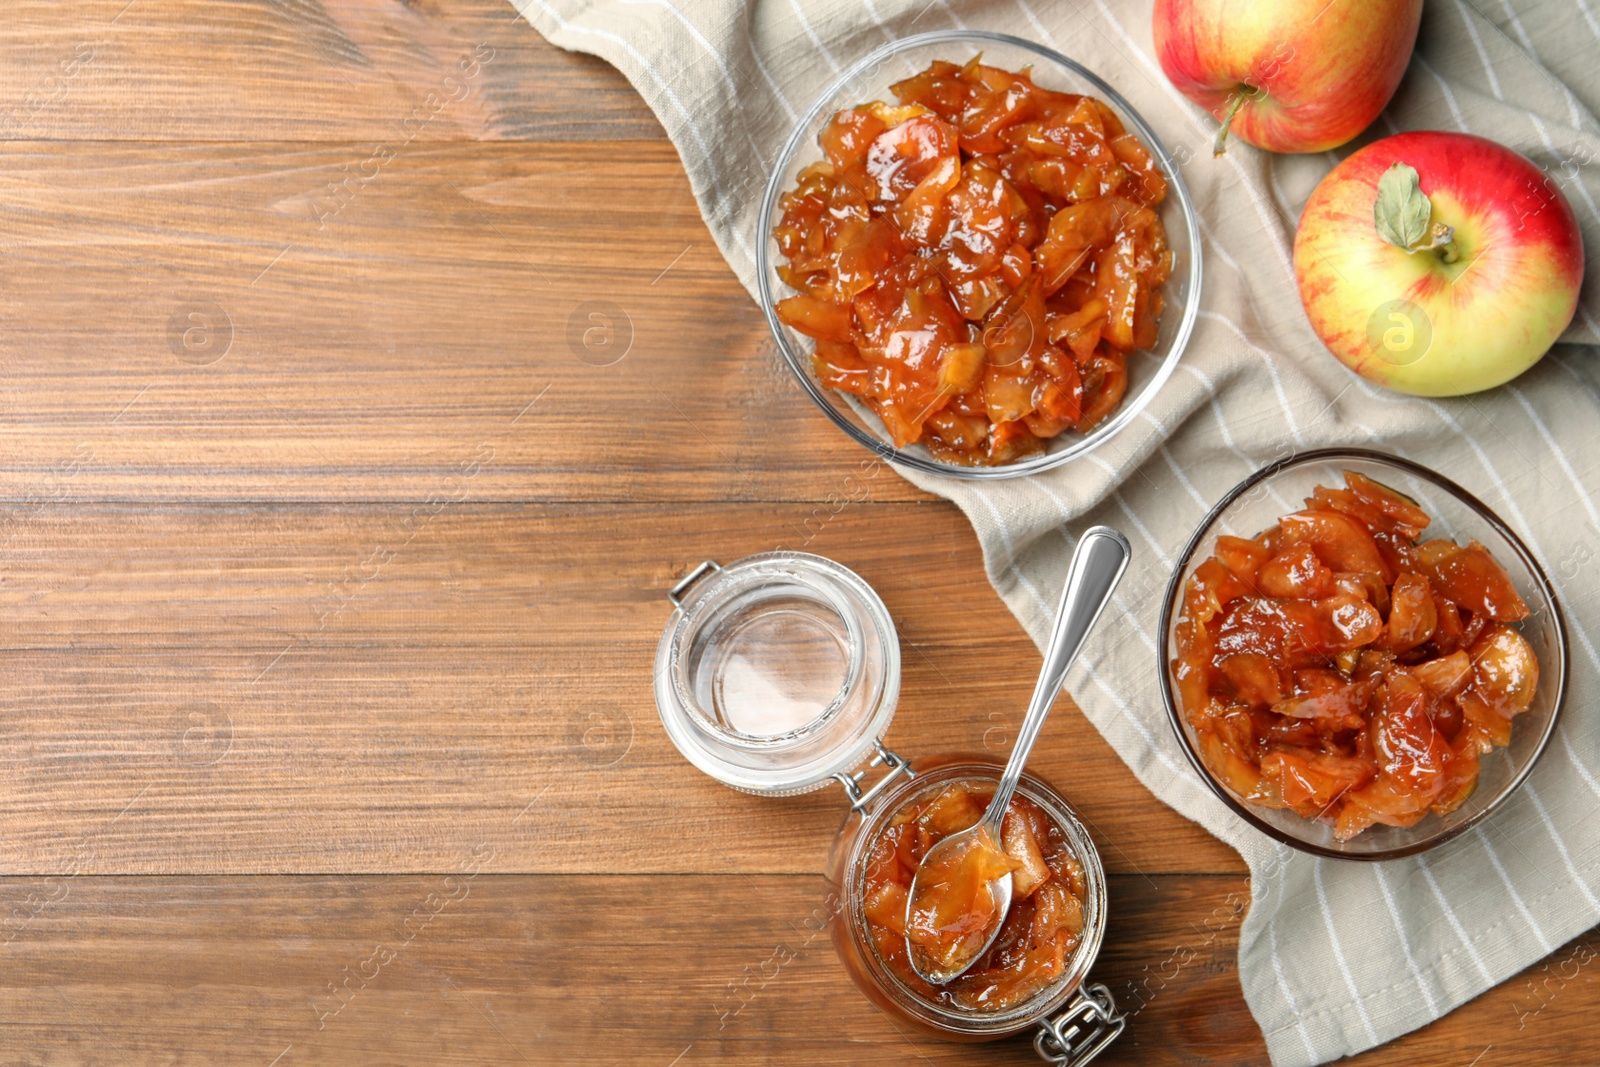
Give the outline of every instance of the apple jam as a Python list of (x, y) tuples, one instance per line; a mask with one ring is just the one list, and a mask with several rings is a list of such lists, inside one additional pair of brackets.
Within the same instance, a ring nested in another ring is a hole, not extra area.
[(1200, 756), (1214, 777), (1248, 803), (1331, 822), (1337, 840), (1349, 840), (1372, 825), (1411, 826), (1430, 813), (1446, 815), (1468, 799), (1478, 780), (1480, 756), (1510, 743), (1513, 720), (1531, 705), (1539, 677), (1533, 648), (1511, 625), (1530, 614), (1504, 569), (1481, 544), (1420, 538), (1431, 517), (1408, 498), (1359, 474), (1346, 471), (1344, 488), (1316, 487), (1305, 507), (1253, 539), (1223, 536), (1185, 585), (1172, 666), (1183, 714), (1194, 731)]
[(892, 816), (868, 854), (864, 884), (864, 913), (869, 935), (879, 957), (909, 991), (934, 1004), (972, 1011), (1000, 1012), (1027, 1001), (1065, 974), (1084, 930), (1084, 875), (1071, 851), (1066, 834), (1038, 806), (1020, 795), (1012, 800), (1002, 827), (1002, 841), (969, 850), (952, 866), (938, 891), (911, 918), (909, 933), (935, 959), (954, 958), (968, 939), (982, 936), (994, 913), (986, 882), (1008, 871), (1013, 877), (1012, 903), (994, 944), (964, 975), (940, 987), (925, 982), (912, 969), (907, 953), (909, 890), (925, 854), (945, 836), (970, 828), (981, 819), (993, 793), (993, 783), (957, 782), (929, 795), (914, 798)]
[(879, 416), (897, 448), (921, 441), (938, 458), (966, 465), (1000, 465), (1043, 449), (1044, 441), (1070, 430), (1088, 432), (1117, 408), (1127, 390), (1127, 356), (1156, 344), (1162, 292), (1174, 261), (1155, 208), (1166, 196), (1166, 181), (1149, 151), (1100, 100), (1038, 88), (1027, 70), (1012, 73), (974, 60), (962, 66), (940, 61), (891, 87), (897, 103), (872, 102), (836, 114), (818, 137), (824, 158), (801, 171), (794, 188), (783, 195), (774, 236), (784, 260), (777, 273), (797, 293), (776, 304), (779, 320), (814, 339), (813, 367), (824, 385), (858, 397)]

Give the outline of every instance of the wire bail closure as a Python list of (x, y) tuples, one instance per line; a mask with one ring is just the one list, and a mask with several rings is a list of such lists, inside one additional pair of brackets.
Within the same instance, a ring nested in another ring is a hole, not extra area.
[(668, 599), (676, 606), (681, 606), (681, 598), (695, 582), (710, 573), (719, 572), (722, 568), (716, 561), (706, 560), (701, 563), (682, 578), (667, 592)]
[[(911, 769), (909, 761), (888, 749), (880, 741), (875, 741), (876, 753), (864, 768), (849, 774), (841, 772), (831, 776), (842, 785), (851, 801), (850, 809), (863, 814), (875, 799), (893, 782), (902, 776), (908, 779), (916, 778), (916, 773)], [(883, 766), (888, 768), (887, 773), (868, 789), (864, 791), (859, 787), (868, 769)]]
[(1112, 994), (1104, 984), (1097, 983), (1082, 987), (1078, 995), (1063, 1011), (1041, 1023), (1034, 1042), (1035, 1050), (1043, 1060), (1057, 1067), (1084, 1067), (1093, 1060), (1121, 1034), (1126, 1025), (1127, 1017), (1117, 1012)]

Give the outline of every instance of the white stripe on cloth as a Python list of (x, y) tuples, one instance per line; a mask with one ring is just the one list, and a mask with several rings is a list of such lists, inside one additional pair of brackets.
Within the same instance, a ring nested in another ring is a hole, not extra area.
[(1297, 445), (1305, 447), (1306, 441), (1287, 395), (1273, 355), (1253, 342), (1242, 327), (1220, 313), (1208, 311), (1200, 311), (1199, 317), (1221, 322), (1235, 332), (1248, 348), (1259, 356), (1272, 379), (1274, 390), (1285, 415), (1287, 426)]
[(1468, 127), (1463, 113), (1453, 91), (1446, 80), (1426, 61), (1422, 54), (1419, 52), (1414, 54), (1413, 61), (1430, 75), (1437, 84), (1446, 102), (1457, 127), (1463, 132), (1468, 132)]
[(1350, 970), (1328, 901), (1323, 876), (1324, 859), (1320, 856), (1313, 859), (1313, 877), (1322, 916), (1328, 935), (1328, 942), (1339, 970), (1344, 980), (1363, 1026), (1371, 1043), (1376, 1045), (1379, 1040), (1361, 993)]
[(1471, 938), (1463, 926), (1450, 900), (1444, 893), (1432, 871), (1426, 855), (1422, 854), (1417, 857), (1417, 862), (1426, 882), (1444, 913), (1449, 924), (1486, 984), (1493, 984), (1495, 979)]
[(789, 0), (790, 6), (800, 25), (817, 50), (824, 60), (836, 74), (842, 71), (842, 66), (832, 53), (825, 45), (806, 16), (799, 0)]
[(1532, 783), (1524, 784), (1523, 791), (1532, 803), (1571, 877), (1571, 883), (1578, 888), (1590, 906), (1590, 910), (1600, 917), (1600, 904), (1588, 884), (1588, 876), (1579, 871), (1572, 858), (1568, 849)]
[(1522, 896), (1511, 879), (1504, 866), (1497, 851), (1489, 840), (1481, 824), (1473, 833), (1479, 839), (1491, 864), (1507, 890), (1519, 915), (1542, 948), (1544, 954), (1548, 954), (1554, 947), (1529, 910)]
[(1504, 101), (1504, 97), (1497, 77), (1478, 29), (1461, 0), (1455, 0), (1455, 6), (1464, 24), (1485, 71), (1492, 94), (1497, 100)]
[(1420, 966), (1412, 950), (1406, 924), (1403, 920), (1393, 892), (1390, 887), (1383, 863), (1373, 866), (1376, 878), (1416, 988), (1427, 1002), (1430, 1013), (1436, 1016), (1440, 1013), (1440, 1007), (1428, 983), (1424, 981)]
[(1267, 922), (1268, 945), (1270, 960), (1281, 993), (1288, 1009), (1293, 1028), (1297, 1032), (1314, 1062), (1321, 1062), (1323, 1058), (1312, 1041), (1297, 1000), (1287, 979), (1282, 961), (1277, 930), (1277, 917), (1282, 913), (1284, 906), (1284, 887), (1287, 879), (1280, 873), (1277, 881), (1278, 901)]
[[(1536, 63), (1542, 63), (1532, 39), (1528, 34), (1520, 18), (1509, 0), (1501, 0), (1502, 7), (1522, 46), (1530, 58)], [(1570, 88), (1552, 77), (1548, 77), (1550, 81), (1559, 87), (1567, 104), (1572, 127), (1579, 130), (1583, 124), (1582, 109)]]
[(1591, 31), (1598, 40), (1600, 40), (1600, 23), (1591, 9), (1588, 0), (1577, 0), (1577, 5), (1583, 14), (1585, 20)]

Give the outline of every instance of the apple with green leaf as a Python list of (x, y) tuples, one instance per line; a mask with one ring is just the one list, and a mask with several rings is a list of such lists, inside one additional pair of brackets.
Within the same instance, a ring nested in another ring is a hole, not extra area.
[(1583, 239), (1568, 200), (1545, 173), (1518, 153), (1481, 137), (1445, 132), (1411, 132), (1382, 139), (1354, 153), (1323, 179), (1302, 211), (1294, 247), (1294, 267), (1303, 304), (1313, 328), (1334, 355), (1355, 372), (1390, 389), (1419, 396), (1454, 396), (1487, 389), (1512, 379), (1538, 361), (1567, 327), (1575, 312), (1584, 272)]
[(1221, 121), (1213, 151), (1221, 156), (1230, 129), (1241, 139), (1266, 150), (1288, 153), (1320, 152), (1346, 143), (1372, 123), (1395, 92), (1412, 54), (1422, 11), (1422, 0), (1155, 0), (1153, 20), (1154, 43), (1159, 63), (1176, 88)]

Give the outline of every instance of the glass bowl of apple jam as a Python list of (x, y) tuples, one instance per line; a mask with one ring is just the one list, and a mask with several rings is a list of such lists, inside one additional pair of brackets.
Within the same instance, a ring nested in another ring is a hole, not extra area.
[(1440, 473), (1402, 458), (1362, 448), (1303, 452), (1270, 464), (1241, 482), (1212, 509), (1182, 551), (1166, 592), (1161, 621), (1161, 680), (1168, 717), (1188, 759), (1220, 800), (1256, 829), (1284, 844), (1323, 857), (1380, 862), (1422, 853), (1476, 827), (1504, 806), (1530, 774), (1556, 729), (1566, 690), (1568, 631), (1554, 586), (1523, 539), (1484, 503)]
[(822, 413), (852, 439), (899, 466), (961, 479), (998, 479), (1037, 474), (1087, 454), (1136, 421), (1173, 373), (1197, 321), (1202, 274), (1200, 221), (1174, 157), (1147, 121), (1105, 79), (1051, 48), (1010, 35), (965, 29), (921, 33), (891, 41), (857, 61), (820, 95), (776, 157), (758, 217), (755, 249), (758, 296), (781, 357)]
[[(668, 594), (675, 608), (658, 645), (654, 690), (664, 730), (685, 758), (708, 775), (740, 791), (771, 796), (796, 795), (837, 783), (848, 807), (829, 854), (825, 907), (835, 948), (851, 979), (880, 1011), (932, 1035), (955, 1041), (995, 1040), (1032, 1031), (1036, 1049), (1047, 1062), (1081, 1067), (1113, 1041), (1125, 1025), (1107, 988), (1087, 982), (1108, 922), (1106, 880), (1096, 846), (1066, 800), (1046, 780), (1025, 773), (1003, 827), (999, 861), (1012, 870), (1014, 899), (996, 943), (964, 975), (938, 988), (920, 980), (907, 964), (906, 891), (925, 853), (938, 840), (978, 822), (1004, 766), (982, 755), (948, 754), (906, 760), (883, 745), (899, 696), (900, 654), (893, 621), (877, 593), (853, 571), (819, 556), (786, 551), (753, 556), (724, 566), (708, 560), (687, 573)], [(922, 928), (920, 936), (940, 937), (975, 917), (951, 913)]]

